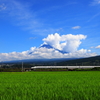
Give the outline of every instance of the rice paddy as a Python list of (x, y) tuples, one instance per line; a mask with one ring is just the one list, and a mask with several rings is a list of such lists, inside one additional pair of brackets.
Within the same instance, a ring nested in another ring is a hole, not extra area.
[(0, 75), (0, 100), (100, 100), (100, 72), (98, 71), (69, 71), (63, 72), (63, 71), (61, 72), (1, 72)]

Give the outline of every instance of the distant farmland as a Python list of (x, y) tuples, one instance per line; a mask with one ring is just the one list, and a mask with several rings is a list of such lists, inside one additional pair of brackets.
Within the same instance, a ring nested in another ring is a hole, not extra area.
[(0, 100), (100, 100), (100, 72), (98, 71), (67, 71), (65, 72), (1, 72), (0, 75)]

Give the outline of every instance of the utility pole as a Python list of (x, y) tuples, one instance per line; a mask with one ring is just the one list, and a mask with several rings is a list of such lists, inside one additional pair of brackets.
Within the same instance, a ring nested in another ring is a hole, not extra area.
[(23, 61), (22, 63), (22, 73), (23, 71)]

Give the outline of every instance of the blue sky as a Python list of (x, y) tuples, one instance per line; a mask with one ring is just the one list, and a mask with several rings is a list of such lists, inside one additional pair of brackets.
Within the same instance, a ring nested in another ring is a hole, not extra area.
[[(52, 35), (53, 33), (55, 40), (56, 40), (57, 33), (63, 39), (63, 35), (67, 35), (71, 34), (73, 38), (70, 38), (70, 41), (73, 41), (74, 36), (81, 34), (84, 37), (78, 39), (77, 41), (80, 42), (76, 47), (76, 51), (73, 52), (78, 52), (79, 50), (83, 50), (90, 51), (89, 55), (91, 51), (91, 56), (99, 55), (100, 47), (99, 38), (100, 40), (100, 0), (82, 0), (84, 1), (76, 0), (27, 0), (0, 0), (0, 50), (0, 54), (2, 58), (1, 60), (6, 60), (10, 57), (12, 61), (14, 57), (19, 60), (19, 56), (15, 57), (18, 53), (22, 54), (23, 51), (28, 51), (28, 53), (31, 49), (29, 48), (34, 48), (34, 46), (37, 50), (40, 45), (49, 41), (48, 43), (52, 42), (52, 46), (54, 46), (58, 48), (56, 49), (66, 50), (63, 48), (68, 48), (68, 46), (62, 47), (62, 43), (59, 48), (57, 45), (53, 43), (52, 39), (51, 39), (47, 37)], [(14, 53), (12, 52), (16, 52), (16, 53), (13, 57), (8, 54)], [(44, 38), (50, 39), (50, 40), (43, 41)], [(65, 43), (66, 42), (68, 38), (64, 40)], [(73, 46), (75, 44), (71, 45), (69, 48)], [(31, 58), (33, 57), (34, 59), (33, 55)]]

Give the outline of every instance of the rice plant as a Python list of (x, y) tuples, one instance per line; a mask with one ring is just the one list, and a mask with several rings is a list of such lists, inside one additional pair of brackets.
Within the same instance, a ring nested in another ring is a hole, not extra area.
[(0, 75), (0, 100), (100, 100), (100, 79), (100, 72), (98, 71), (68, 71), (64, 72), (1, 72)]

